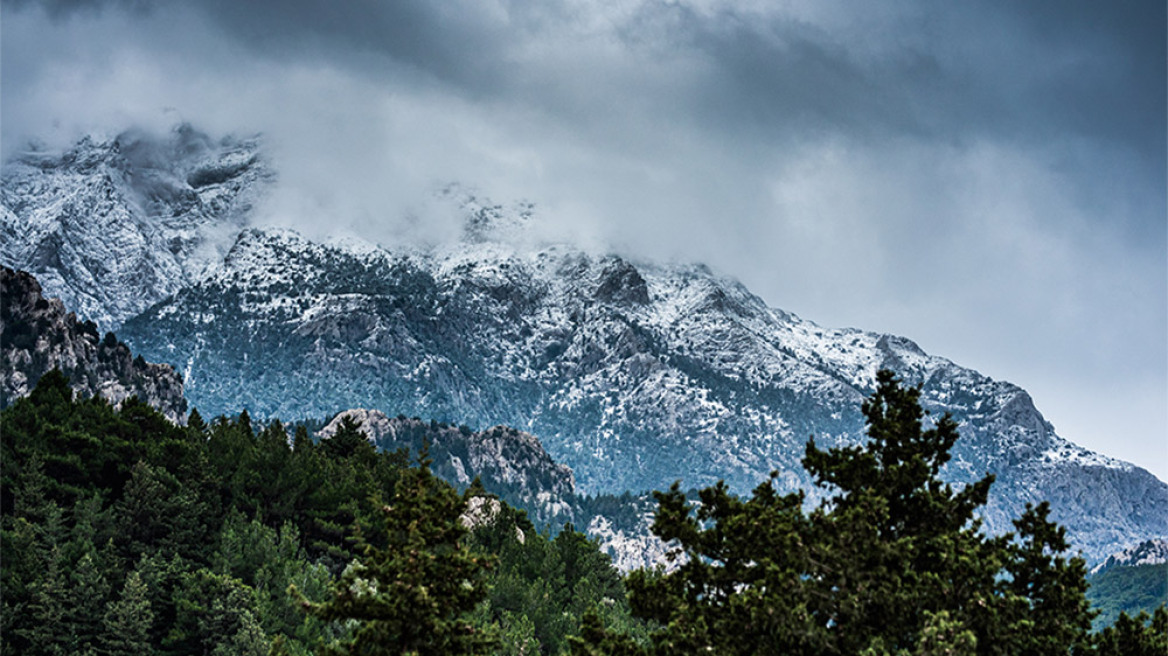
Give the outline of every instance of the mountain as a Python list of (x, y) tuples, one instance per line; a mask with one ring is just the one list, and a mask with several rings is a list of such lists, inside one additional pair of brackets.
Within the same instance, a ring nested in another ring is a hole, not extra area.
[(392, 418), (377, 410), (353, 409), (338, 414), (316, 435), (321, 439), (333, 436), (344, 420), (354, 421), (377, 448), (387, 451), (406, 449), (413, 455), (427, 447), (432, 463), (431, 468), (439, 476), (464, 489), (479, 477), (487, 489), (512, 504), (529, 510), (536, 522), (557, 524), (572, 520), (571, 498), (575, 493), (575, 481), (571, 469), (553, 461), (535, 436), (504, 426), (497, 426), (481, 431), (473, 431), (466, 427), (400, 416)]
[(62, 153), (32, 147), (4, 166), (0, 185), (0, 262), (36, 275), (49, 297), (60, 298), (66, 306), (107, 330), (115, 330), (125, 320), (184, 287), (210, 266), (218, 263), (275, 177), (260, 155), (258, 138), (214, 140), (185, 124), (163, 137), (132, 130), (111, 138), (89, 136)]
[[(173, 363), (183, 374), (188, 399), (206, 415), (248, 410), (256, 417), (321, 418), (353, 406), (475, 427), (507, 425), (539, 437), (551, 458), (572, 468), (581, 495), (661, 489), (680, 478), (686, 488), (725, 479), (737, 491), (747, 491), (776, 469), (785, 490), (811, 486), (799, 460), (810, 435), (823, 447), (864, 441), (860, 402), (873, 390), (876, 371), (888, 367), (922, 389), (922, 402), (934, 415), (951, 411), (963, 434), (943, 475), (958, 485), (992, 472), (998, 477), (984, 516), (991, 531), (1007, 531), (1026, 503), (1048, 499), (1077, 547), (1095, 561), (1125, 545), (1168, 534), (1168, 486), (1140, 468), (1083, 449), (1059, 437), (1022, 389), (924, 352), (909, 339), (854, 329), (829, 329), (768, 305), (736, 281), (699, 266), (667, 266), (560, 245), (516, 246), (534, 212), (530, 206), (504, 207), (460, 197), (468, 224), (462, 241), (434, 248), (386, 247), (353, 241), (316, 243), (293, 232), (247, 227), (243, 210), (220, 217), (234, 241), (221, 260), (173, 279), (174, 289), (134, 317), (124, 308), (120, 335), (148, 358)], [(52, 216), (52, 197), (10, 186), (5, 172), (4, 204), (11, 216)], [(229, 179), (240, 185), (236, 198), (258, 198), (270, 178), (249, 170)], [(103, 248), (88, 233), (71, 236), (70, 249), (80, 253)], [(0, 254), (33, 250), (14, 229)], [(112, 280), (103, 294), (117, 300), (133, 295)], [(59, 278), (69, 279), (75, 259), (60, 259)], [(143, 217), (148, 226), (166, 222), (159, 214)]]
[(140, 357), (134, 358), (126, 345), (120, 342), (110, 333), (100, 339), (95, 323), (79, 321), (74, 313), (66, 312), (61, 300), (44, 298), (40, 285), (30, 274), (0, 266), (0, 408), (6, 407), (18, 398), (28, 394), (44, 374), (56, 368), (65, 375), (75, 395), (83, 397), (99, 396), (118, 406), (129, 397), (136, 397), (156, 408), (174, 423), (185, 423), (186, 406), (181, 379), (169, 365), (147, 363)]

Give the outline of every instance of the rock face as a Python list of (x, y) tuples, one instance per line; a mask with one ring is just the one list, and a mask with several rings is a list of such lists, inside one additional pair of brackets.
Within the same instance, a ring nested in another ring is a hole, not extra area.
[(432, 471), (463, 489), (478, 476), (488, 490), (519, 506), (528, 509), (536, 521), (570, 521), (573, 514), (572, 504), (575, 493), (575, 481), (571, 469), (553, 461), (535, 436), (504, 426), (497, 426), (481, 431), (472, 431), (468, 428), (401, 416), (391, 418), (376, 410), (352, 409), (335, 416), (317, 435), (322, 438), (331, 437), (346, 418), (357, 422), (373, 444), (384, 451), (407, 449), (415, 456), (425, 445), (429, 450)]
[(171, 366), (148, 363), (132, 356), (129, 348), (110, 333), (101, 339), (94, 322), (79, 322), (75, 314), (66, 312), (60, 300), (43, 298), (41, 287), (32, 275), (0, 266), (0, 407), (6, 407), (16, 399), (30, 393), (42, 375), (57, 367), (68, 378), (75, 395), (86, 397), (98, 395), (117, 406), (132, 395), (161, 411), (172, 422), (185, 423), (186, 403), (181, 380)]
[(1148, 540), (1107, 557), (1108, 558), (1091, 570), (1091, 575), (1098, 575), (1111, 569), (1121, 567), (1132, 567), (1162, 564), (1168, 562), (1168, 539), (1158, 539)]
[[(124, 325), (119, 334), (149, 359), (174, 363), (183, 374), (189, 400), (207, 414), (250, 412), (256, 417), (321, 418), (354, 406), (476, 427), (507, 425), (537, 436), (552, 458), (571, 467), (580, 492), (593, 494), (665, 488), (678, 478), (689, 488), (724, 480), (744, 493), (776, 469), (786, 490), (811, 486), (799, 460), (811, 435), (822, 448), (864, 441), (860, 404), (883, 367), (922, 387), (922, 402), (932, 413), (952, 412), (963, 434), (943, 475), (960, 485), (992, 472), (997, 478), (984, 516), (991, 531), (1007, 531), (1026, 503), (1050, 499), (1055, 519), (1067, 526), (1075, 546), (1096, 561), (1129, 544), (1168, 534), (1168, 486), (1142, 469), (1083, 449), (1059, 437), (1022, 389), (924, 352), (907, 338), (852, 329), (829, 329), (765, 304), (737, 282), (699, 266), (664, 266), (562, 246), (516, 248), (500, 236), (520, 233), (534, 210), (466, 202), (467, 229), (461, 242), (425, 250), (308, 241), (294, 232), (246, 228), (246, 199), (258, 197), (270, 177), (259, 158), (227, 156), (228, 146), (207, 147), (200, 160), (238, 163), (167, 177), (166, 189), (183, 189), (193, 208), (206, 207), (201, 194), (217, 188), (230, 200), (221, 213), (191, 209), (193, 244), (226, 244), (199, 235), (226, 234), (235, 239), (215, 264), (200, 268), (219, 249), (178, 245), (177, 253), (204, 253), (205, 259), (176, 255), (166, 239), (147, 239), (130, 251), (163, 281), (144, 291), (119, 274), (107, 276), (87, 306)], [(166, 212), (141, 212), (115, 172), (93, 178), (86, 171), (121, 171), (124, 146), (98, 147), (90, 141), (71, 156), (50, 158), (42, 170), (30, 154), (4, 173), (4, 234), (0, 255), (7, 260), (35, 253), (71, 292), (84, 297), (83, 286), (64, 284), (87, 276), (108, 245), (82, 224), (157, 225)], [(109, 180), (109, 202), (85, 204), (85, 214), (45, 209), (101, 197), (92, 180)], [(195, 171), (178, 156), (150, 170)], [(469, 447), (458, 461), (472, 478)], [(52, 189), (33, 183), (42, 176), (57, 181)], [(40, 226), (78, 225), (67, 234)], [(182, 208), (161, 200), (153, 207)]]
[(0, 263), (33, 273), (51, 297), (61, 298), (65, 305), (104, 330), (115, 330), (127, 319), (182, 288), (211, 265), (219, 262), (274, 177), (259, 155), (257, 139), (214, 141), (185, 124), (161, 138), (133, 130), (112, 138), (88, 137), (64, 153), (30, 150), (4, 166), (0, 194)]

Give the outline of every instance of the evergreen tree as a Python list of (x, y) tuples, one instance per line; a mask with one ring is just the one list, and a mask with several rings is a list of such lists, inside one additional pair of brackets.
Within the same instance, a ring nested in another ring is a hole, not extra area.
[(28, 622), (16, 629), (25, 642), (24, 653), (34, 656), (63, 656), (72, 652), (72, 636), (62, 629), (65, 623), (68, 603), (68, 593), (59, 546), (49, 546), (45, 572), (30, 586), (30, 598), (26, 610)]
[(1068, 654), (1086, 649), (1091, 614), (1086, 603), (1083, 562), (1062, 555), (1067, 548), (1063, 529), (1048, 521), (1046, 505), (1029, 509), (1016, 523), (1020, 536), (985, 537), (974, 512), (987, 499), (991, 476), (956, 491), (938, 477), (959, 434), (949, 415), (928, 423), (919, 403), (920, 388), (904, 387), (891, 372), (880, 371), (874, 395), (863, 404), (869, 439), (867, 446), (820, 450), (810, 441), (803, 464), (833, 495), (808, 515), (801, 494), (777, 496), (772, 480), (762, 483), (747, 500), (736, 497), (722, 483), (700, 491), (696, 508), (675, 484), (667, 493), (656, 493), (659, 507), (652, 530), (663, 540), (679, 545), (672, 556), (679, 565), (671, 573), (636, 571), (628, 578), (633, 612), (659, 625), (647, 645), (599, 626), (596, 616), (590, 617), (573, 647), (574, 654), (699, 653), (736, 654)]
[(71, 603), (68, 609), (66, 622), (62, 625), (62, 629), (67, 631), (73, 640), (74, 650), (78, 652), (95, 645), (102, 632), (102, 621), (110, 591), (110, 586), (103, 573), (96, 550), (91, 549), (80, 558), (71, 576), (72, 587), (70, 597)]
[(155, 619), (148, 596), (148, 588), (137, 571), (131, 571), (126, 580), (119, 599), (108, 605), (104, 618), (101, 645), (101, 653), (111, 656), (147, 656), (153, 652), (150, 640), (150, 630)]
[(1086, 564), (1081, 558), (1066, 558), (1061, 555), (1069, 548), (1064, 528), (1048, 520), (1049, 504), (1044, 502), (1035, 507), (1028, 504), (1022, 516), (1014, 522), (1021, 540), (1010, 547), (1011, 558), (1006, 567), (1008, 578), (1004, 584), (1008, 594), (1022, 601), (1015, 607), (1022, 611), (1021, 616), (1005, 624), (1017, 627), (1019, 651), (1036, 656), (1066, 654), (1069, 647), (1081, 652), (1089, 643), (1089, 632), (1094, 614), (1086, 597)]
[(332, 458), (346, 458), (363, 451), (373, 451), (365, 434), (361, 429), (360, 422), (347, 415), (342, 418), (335, 433), (330, 437), (321, 441), (320, 445), (326, 454)]
[(396, 484), (391, 502), (383, 508), (386, 547), (376, 547), (358, 533), (360, 556), (348, 566), (333, 588), (332, 598), (317, 604), (302, 598), (302, 603), (309, 612), (328, 621), (356, 621), (359, 627), (352, 638), (332, 645), (331, 652), (366, 655), (393, 654), (443, 655), (487, 653), (495, 644), (493, 637), (475, 629), (468, 616), (485, 595), (480, 576), (487, 563), (484, 558), (472, 554), (463, 541), (468, 531), (459, 520), (467, 501), (450, 486), (434, 477), (424, 456), (417, 467), (406, 470)]
[(188, 417), (187, 424), (188, 429), (200, 435), (202, 435), (207, 429), (207, 424), (197, 409), (193, 407)]
[(1161, 605), (1150, 618), (1144, 611), (1134, 618), (1123, 612), (1113, 625), (1103, 630), (1097, 637), (1097, 656), (1163, 656), (1168, 653), (1168, 606)]

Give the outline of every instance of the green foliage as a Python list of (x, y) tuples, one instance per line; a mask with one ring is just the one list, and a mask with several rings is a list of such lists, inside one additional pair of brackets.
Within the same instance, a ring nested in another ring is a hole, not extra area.
[(559, 654), (567, 650), (570, 637), (579, 633), (585, 614), (598, 613), (611, 625), (639, 635), (644, 635), (644, 625), (631, 617), (623, 580), (596, 543), (567, 525), (553, 538), (545, 531), (537, 531), (524, 513), (499, 502), (472, 486), (467, 494), (480, 495), (481, 508), (491, 508), (489, 519), (476, 528), (471, 538), (472, 545), (479, 550), (497, 555), (496, 565), (486, 574), (488, 600), (475, 613), (479, 626), (493, 626), (500, 636), (504, 653), (528, 653)]
[[(332, 438), (315, 443), (301, 424), (292, 439), (278, 420), (262, 426), (246, 415), (206, 421), (192, 409), (187, 428), (173, 426), (143, 404), (129, 401), (119, 412), (102, 401), (73, 399), (65, 378), (50, 372), (29, 398), (18, 400), (1, 415), (0, 497), (4, 501), (0, 540), (0, 644), (5, 653), (52, 654), (141, 652), (147, 654), (320, 654), (327, 644), (357, 644), (369, 627), (302, 611), (301, 601), (324, 606), (335, 600), (336, 580), (353, 582), (361, 568), (399, 567), (395, 585), (426, 592), (390, 624), (416, 632), (446, 628), (475, 650), (493, 646), (499, 653), (561, 653), (585, 611), (595, 607), (609, 625), (641, 630), (629, 613), (621, 578), (595, 544), (569, 529), (554, 538), (536, 530), (525, 515), (492, 498), (493, 516), (470, 532), (456, 522), (466, 499), (426, 470), (409, 467), (407, 452), (378, 453), (352, 421)], [(424, 614), (453, 609), (445, 619), (424, 620)], [(479, 483), (466, 494), (490, 497)], [(499, 566), (474, 573), (488, 559)], [(458, 647), (438, 642), (435, 651)]]
[(336, 432), (330, 437), (321, 441), (321, 448), (331, 458), (347, 458), (355, 455), (372, 453), (372, 447), (364, 433), (360, 429), (360, 422), (349, 416), (344, 416)]
[(1100, 629), (1112, 625), (1122, 612), (1133, 615), (1143, 612), (1153, 613), (1155, 609), (1168, 603), (1168, 563), (1111, 568), (1089, 577), (1087, 596), (1099, 613), (1094, 622), (1095, 629)]
[(1011, 546), (1005, 570), (1008, 578), (1003, 584), (1005, 599), (1017, 601), (997, 620), (1006, 619), (1009, 626), (1020, 633), (1019, 644), (1027, 654), (1066, 654), (1069, 646), (1079, 650), (1087, 647), (1093, 615), (1086, 594), (1086, 566), (1081, 558), (1066, 559), (1057, 555), (1067, 551), (1069, 547), (1065, 537), (1065, 529), (1048, 520), (1049, 505), (1045, 501), (1036, 507), (1027, 504), (1025, 513), (1014, 523), (1023, 540)]
[(150, 643), (149, 634), (154, 618), (148, 595), (148, 590), (138, 571), (132, 571), (128, 576), (117, 601), (109, 604), (102, 622), (103, 630), (101, 636), (101, 653), (113, 656), (125, 656), (146, 655), (153, 652)]
[(891, 372), (881, 371), (875, 393), (863, 406), (870, 440), (866, 446), (820, 450), (810, 441), (803, 464), (831, 496), (816, 509), (806, 513), (802, 494), (777, 495), (772, 480), (759, 485), (748, 499), (736, 498), (722, 483), (700, 491), (696, 506), (675, 486), (657, 495), (659, 506), (653, 528), (658, 537), (675, 544), (673, 572), (637, 571), (628, 578), (633, 612), (657, 625), (648, 642), (637, 642), (618, 630), (604, 629), (591, 617), (572, 649), (575, 654), (664, 654), (687, 653), (752, 654), (1064, 654), (1089, 650), (1090, 612), (1085, 599), (1084, 562), (1063, 555), (1067, 547), (1064, 530), (1049, 521), (1046, 503), (1030, 509), (1016, 522), (1019, 535), (987, 538), (973, 513), (986, 500), (992, 477), (956, 490), (937, 477), (958, 437), (957, 426), (947, 415), (927, 424), (919, 403), (919, 388), (904, 388)]
[(463, 541), (468, 531), (459, 520), (466, 501), (448, 484), (434, 477), (424, 457), (417, 467), (404, 472), (395, 487), (390, 503), (382, 508), (387, 545), (379, 548), (357, 533), (360, 556), (350, 563), (332, 589), (330, 599), (317, 603), (302, 601), (310, 613), (327, 621), (357, 622), (355, 635), (330, 647), (333, 653), (364, 654), (406, 654), (431, 655), (487, 653), (496, 643), (493, 636), (474, 627), (468, 617), (485, 594), (480, 574), (489, 561), (472, 553)]
[(1097, 651), (1098, 656), (1162, 656), (1168, 652), (1168, 607), (1161, 605), (1150, 617), (1145, 611), (1133, 618), (1125, 613), (1121, 614), (1113, 625), (1103, 630), (1096, 639)]
[[(863, 407), (871, 440), (868, 446), (821, 451), (811, 442), (803, 463), (825, 489), (826, 502), (809, 512), (803, 495), (778, 495), (771, 479), (742, 499), (720, 484), (687, 496), (677, 485), (657, 494), (656, 534), (676, 545), (673, 570), (639, 571), (623, 580), (597, 545), (567, 525), (554, 536), (475, 483), (464, 495), (436, 477), (427, 466), (410, 467), (406, 452), (378, 453), (352, 421), (318, 445), (301, 424), (292, 439), (278, 420), (263, 426), (246, 415), (207, 422), (192, 411), (188, 427), (176, 427), (134, 399), (117, 411), (101, 400), (73, 399), (64, 376), (50, 371), (30, 396), (2, 410), (0, 440), (0, 650), (24, 654), (309, 654), (314, 653), (685, 654), (1163, 654), (1168, 643), (1168, 611), (1120, 619), (1092, 638), (1083, 562), (1066, 556), (1067, 540), (1044, 504), (1026, 508), (1012, 536), (985, 537), (974, 513), (986, 500), (991, 478), (955, 490), (937, 478), (958, 436), (948, 416), (931, 422), (919, 409), (919, 392), (881, 371), (877, 392)], [(610, 516), (640, 512), (635, 497), (584, 499), (581, 507)]]
[(302, 435), (291, 449), (283, 426), (276, 421), (259, 430), (245, 414), (235, 421), (220, 417), (209, 425), (193, 410), (188, 428), (174, 426), (148, 407), (131, 399), (118, 411), (99, 399), (73, 399), (64, 376), (50, 371), (28, 398), (18, 400), (0, 414), (0, 496), (4, 511), (0, 519), (0, 584), (0, 645), (5, 653), (80, 653), (134, 650), (158, 654), (267, 653), (276, 635), (287, 653), (304, 654), (348, 632), (344, 627), (304, 615), (286, 591), (294, 583), (310, 600), (323, 600), (333, 575), (352, 559), (351, 537), (380, 521), (380, 506), (372, 500), (388, 495), (405, 464), (404, 454), (379, 454), (368, 448), (342, 458), (329, 457)]

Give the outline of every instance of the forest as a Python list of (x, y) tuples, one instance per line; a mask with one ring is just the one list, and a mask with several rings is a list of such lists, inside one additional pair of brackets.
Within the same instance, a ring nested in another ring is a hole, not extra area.
[(0, 652), (26, 654), (639, 654), (1164, 654), (1168, 649), (1168, 611), (1119, 619), (1101, 632), (1092, 632), (1084, 562), (1070, 554), (1064, 531), (1049, 519), (1047, 505), (1029, 506), (1010, 535), (986, 536), (976, 518), (993, 478), (955, 490), (938, 477), (959, 434), (951, 419), (926, 417), (918, 402), (920, 391), (881, 371), (878, 388), (864, 405), (869, 444), (823, 451), (809, 441), (803, 464), (828, 493), (828, 501), (810, 509), (802, 493), (780, 496), (768, 480), (742, 499), (720, 484), (688, 495), (677, 486), (658, 493), (654, 533), (673, 547), (668, 565), (622, 576), (595, 543), (569, 525), (552, 532), (475, 483), (462, 493), (432, 473), (427, 452), (377, 451), (354, 422), (345, 422), (332, 438), (315, 440), (303, 424), (291, 430), (278, 420), (255, 426), (248, 414), (207, 422), (194, 410), (180, 427), (133, 398), (116, 409), (98, 398), (75, 399), (64, 376), (54, 370), (1, 414)]

